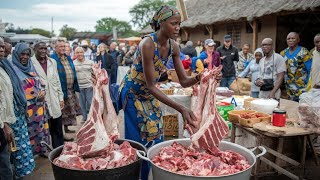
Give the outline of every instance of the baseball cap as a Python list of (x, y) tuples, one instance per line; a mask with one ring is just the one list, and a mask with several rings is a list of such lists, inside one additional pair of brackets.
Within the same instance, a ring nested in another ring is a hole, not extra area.
[(205, 41), (205, 45), (212, 46), (216, 45), (216, 44), (213, 39), (206, 39)]
[(224, 36), (224, 41), (231, 41), (231, 35), (228, 34)]
[(86, 40), (82, 40), (81, 42), (81, 46), (88, 46), (88, 42)]

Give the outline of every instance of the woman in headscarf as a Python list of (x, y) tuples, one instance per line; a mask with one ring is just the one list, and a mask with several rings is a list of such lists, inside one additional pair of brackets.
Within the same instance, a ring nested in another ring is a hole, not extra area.
[[(17, 150), (11, 153), (11, 158), (13, 162), (14, 174), (15, 178), (21, 178), (29, 174), (34, 170), (35, 164), (31, 147), (29, 137), (28, 129), (27, 124), (28, 120), (27, 109), (27, 102), (26, 97), (18, 76), (14, 69), (12, 64), (7, 60), (0, 60), (0, 65), (5, 71), (10, 79), (10, 80), (6, 80), (7, 84), (11, 80), (12, 89), (13, 93), (13, 105), (16, 121), (10, 125), (13, 132), (15, 145), (16, 143)], [(16, 49), (13, 54), (13, 58), (17, 58), (17, 51), (18, 49), (16, 45)], [(31, 52), (29, 49), (28, 51), (29, 55)], [(28, 48), (28, 45), (24, 45)], [(10, 89), (10, 83), (8, 87)]]
[[(195, 131), (198, 127), (194, 113), (188, 108), (174, 101), (168, 97), (160, 90), (155, 86), (164, 71), (165, 73), (166, 64), (171, 57), (173, 60), (174, 66), (179, 78), (180, 83), (184, 87), (192, 86), (200, 81), (200, 75), (193, 77), (188, 77), (185, 72), (182, 64), (180, 60), (180, 51), (178, 46), (174, 41), (179, 35), (181, 17), (178, 11), (175, 7), (163, 4), (155, 14), (150, 24), (154, 28), (155, 32), (144, 37), (140, 43), (136, 52), (134, 61), (130, 70), (126, 75), (120, 86), (120, 105), (124, 111), (125, 125), (125, 138), (139, 142), (143, 144), (148, 148), (157, 143), (163, 142), (164, 138), (163, 133), (163, 126), (162, 113), (160, 107), (161, 102), (175, 109), (181, 113), (185, 123), (190, 124)], [(141, 179), (146, 180), (148, 177), (148, 164), (146, 163), (142, 167)]]
[(247, 76), (250, 72), (251, 78), (251, 97), (255, 98), (259, 98), (260, 87), (256, 86), (255, 83), (255, 82), (259, 75), (260, 69), (259, 63), (261, 59), (264, 55), (264, 54), (261, 48), (259, 48), (255, 50), (254, 55), (255, 59), (250, 61), (249, 65), (245, 68), (245, 70), (241, 72), (238, 76), (238, 77), (243, 78)]
[(45, 111), (46, 111), (44, 99), (45, 95), (45, 91), (44, 86), (41, 81), (31, 61), (30, 56), (30, 50), (26, 43), (18, 43), (15, 47), (13, 54), (12, 61), (14, 70), (18, 76), (26, 97), (27, 103), (28, 122), (27, 122), (30, 141), (31, 147), (32, 147), (33, 155), (38, 155), (36, 154), (44, 155), (47, 151), (46, 146), (41, 146), (40, 142), (43, 141), (49, 143), (49, 128), (47, 120), (45, 117)]

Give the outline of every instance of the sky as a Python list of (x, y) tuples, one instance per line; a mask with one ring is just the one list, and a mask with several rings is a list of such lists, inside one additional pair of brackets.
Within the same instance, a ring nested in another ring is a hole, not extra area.
[(96, 21), (104, 17), (112, 17), (120, 20), (129, 21), (132, 19), (129, 13), (129, 9), (139, 2), (141, 0), (0, 0), (0, 19), (4, 22), (14, 23), (14, 27), (31, 28), (40, 28), (51, 31), (51, 19), (53, 16), (53, 29), (55, 34), (59, 34), (59, 30), (64, 24), (68, 24), (69, 27), (73, 27), (80, 31), (95, 31), (94, 26), (96, 25)]

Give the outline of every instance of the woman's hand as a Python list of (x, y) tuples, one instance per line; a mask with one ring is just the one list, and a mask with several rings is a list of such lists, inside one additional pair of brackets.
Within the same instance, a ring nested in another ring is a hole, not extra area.
[(199, 122), (194, 114), (192, 110), (191, 112), (191, 110), (184, 107), (183, 107), (180, 113), (181, 113), (185, 124), (188, 124), (191, 128), (194, 133), (198, 131), (200, 127), (199, 128), (200, 124), (200, 120)]
[(45, 97), (46, 93), (45, 94), (45, 90), (41, 90), (38, 94), (37, 99), (39, 101), (43, 101)]

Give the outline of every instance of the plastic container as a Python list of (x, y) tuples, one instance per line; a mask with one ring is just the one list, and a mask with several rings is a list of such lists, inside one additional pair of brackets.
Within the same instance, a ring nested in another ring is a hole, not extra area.
[(217, 104), (217, 109), (219, 113), (223, 118), (224, 120), (228, 120), (228, 112), (232, 110), (234, 110), (234, 105), (229, 103), (224, 102), (220, 102), (218, 103)]
[(273, 126), (284, 127), (286, 123), (286, 111), (284, 110), (275, 110), (273, 111), (273, 115), (272, 124)]

